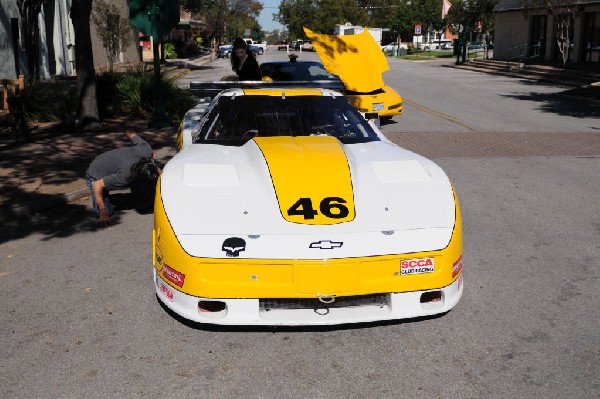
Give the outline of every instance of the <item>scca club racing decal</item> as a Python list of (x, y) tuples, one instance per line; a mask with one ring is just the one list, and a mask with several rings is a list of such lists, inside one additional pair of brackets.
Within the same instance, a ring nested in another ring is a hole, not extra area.
[(182, 287), (184, 283), (185, 278), (184, 274), (177, 271), (165, 263), (162, 271), (163, 277), (164, 277), (175, 285), (179, 287)]
[(418, 259), (410, 259), (401, 261), (401, 275), (421, 274), (434, 272), (435, 268), (434, 262), (434, 258), (420, 258)]

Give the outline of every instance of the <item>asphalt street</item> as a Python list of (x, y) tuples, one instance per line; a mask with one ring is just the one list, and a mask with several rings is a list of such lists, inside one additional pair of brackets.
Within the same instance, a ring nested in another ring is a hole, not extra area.
[[(600, 391), (599, 275), (600, 255), (600, 124), (598, 104), (562, 97), (562, 88), (448, 68), (436, 63), (393, 62), (385, 80), (405, 97), (405, 114), (381, 128), (396, 142), (432, 158), (449, 174), (460, 198), (464, 225), (464, 260), (465, 292), (459, 304), (448, 314), (434, 318), (328, 328), (219, 328), (188, 323), (165, 311), (155, 297), (152, 282), (151, 253), (152, 215), (142, 215), (125, 208), (109, 228), (97, 229), (83, 200), (54, 210), (18, 227), (17, 237), (0, 245), (0, 346), (0, 398), (112, 397), (291, 398), (597, 398)], [(187, 76), (189, 80), (216, 77), (227, 70), (227, 60), (220, 60)], [(284, 57), (270, 52), (261, 57)]]

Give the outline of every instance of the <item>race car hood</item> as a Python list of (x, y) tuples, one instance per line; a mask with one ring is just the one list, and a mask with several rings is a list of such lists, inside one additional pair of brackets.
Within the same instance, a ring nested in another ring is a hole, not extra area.
[[(455, 222), (455, 205), (452, 187), (446, 175), (437, 165), (423, 157), (384, 141), (342, 145), (333, 137), (274, 137), (251, 140), (239, 147), (204, 144), (191, 145), (176, 155), (166, 166), (162, 174), (160, 195), (167, 217), (178, 240), (188, 253), (198, 256), (222, 256), (221, 245), (224, 237), (260, 237), (269, 256), (290, 256), (300, 258), (306, 255), (285, 250), (287, 240), (306, 235), (310, 243), (324, 241), (325, 250), (333, 242), (355, 243), (335, 253), (345, 256), (364, 256), (373, 254), (417, 251), (444, 247), (450, 240)], [(284, 159), (293, 166), (288, 172), (279, 170)], [(248, 251), (246, 255), (260, 258), (265, 255)], [(285, 146), (285, 155), (276, 156)], [(266, 148), (270, 145), (280, 148)]]
[(311, 41), (327, 72), (338, 75), (348, 90), (366, 93), (382, 88), (384, 84), (382, 73), (390, 69), (387, 61), (378, 44), (367, 30), (355, 35), (329, 35), (316, 33), (305, 27), (304, 30), (307, 36)]

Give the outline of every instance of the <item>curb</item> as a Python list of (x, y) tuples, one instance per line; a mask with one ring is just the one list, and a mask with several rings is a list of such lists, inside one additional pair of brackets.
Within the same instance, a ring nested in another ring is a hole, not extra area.
[(196, 69), (205, 65), (209, 63), (213, 60), (211, 55), (206, 55), (191, 59), (178, 59), (167, 61), (166, 65), (174, 66), (180, 68), (192, 69)]

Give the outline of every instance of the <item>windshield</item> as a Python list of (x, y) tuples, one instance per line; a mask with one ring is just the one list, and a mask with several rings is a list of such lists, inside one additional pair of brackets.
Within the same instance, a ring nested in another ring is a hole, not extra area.
[(242, 145), (253, 137), (329, 135), (336, 137), (343, 143), (347, 144), (379, 140), (377, 134), (358, 111), (351, 106), (344, 97), (322, 96), (235, 96), (231, 97), (220, 96), (203, 121), (195, 138), (195, 143), (210, 143), (230, 145)]
[(263, 63), (260, 67), (262, 76), (271, 78), (274, 81), (303, 81), (328, 80), (339, 81), (339, 78), (335, 75), (329, 74), (321, 64), (317, 63), (299, 62), (295, 63), (291, 62), (285, 63)]

